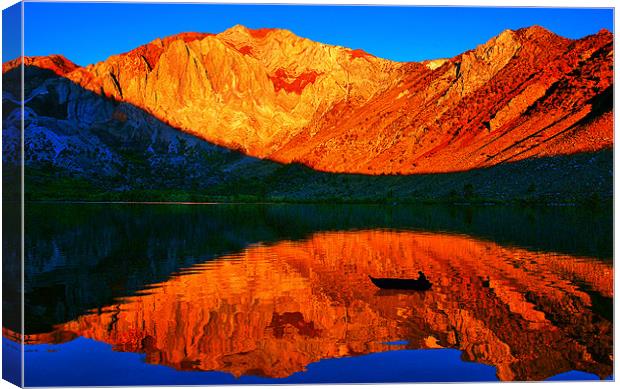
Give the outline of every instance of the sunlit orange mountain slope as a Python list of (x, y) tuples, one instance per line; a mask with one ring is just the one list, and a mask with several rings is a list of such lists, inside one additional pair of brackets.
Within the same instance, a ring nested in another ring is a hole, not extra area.
[[(222, 146), (239, 150), (249, 155), (287, 163), (300, 162), (318, 170), (372, 174), (441, 172), (465, 170), (533, 157), (555, 156), (610, 148), (613, 144), (612, 92), (613, 86), (613, 35), (606, 31), (577, 40), (568, 40), (536, 26), (515, 31), (507, 30), (488, 42), (453, 58), (415, 63), (399, 63), (375, 57), (361, 50), (323, 44), (299, 37), (286, 30), (272, 29), (250, 30), (240, 25), (218, 34), (187, 33), (160, 39), (93, 65), (78, 67), (61, 56), (26, 58), (26, 64), (49, 69), (96, 93), (135, 105), (176, 128)], [(3, 73), (14, 67), (16, 62), (4, 64)]]

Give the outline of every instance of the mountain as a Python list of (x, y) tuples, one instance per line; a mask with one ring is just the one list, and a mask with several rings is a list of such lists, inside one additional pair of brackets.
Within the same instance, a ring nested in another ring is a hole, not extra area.
[[(555, 164), (542, 161), (561, 161), (562, 167), (574, 157), (594, 163), (613, 147), (613, 35), (606, 31), (577, 40), (565, 39), (537, 26), (514, 31), (507, 30), (483, 45), (455, 57), (415, 63), (400, 63), (378, 58), (361, 50), (321, 44), (279, 29), (249, 29), (237, 25), (219, 34), (185, 33), (157, 40), (96, 64), (80, 67), (61, 56), (24, 58), (27, 125), (26, 160), (39, 167), (43, 161), (92, 182), (93, 173), (114, 177), (113, 189), (174, 187), (203, 188), (239, 178), (251, 187), (253, 180), (270, 189), (270, 178), (284, 166), (309, 178), (334, 179), (316, 172), (360, 174), (367, 176), (479, 171), (491, 167), (534, 163), (541, 170)], [(3, 65), (5, 128), (17, 129), (17, 103), (20, 59)], [(463, 189), (462, 179), (455, 185), (442, 188), (443, 194)], [(612, 178), (596, 179), (603, 193)], [(7, 144), (17, 147), (16, 138), (7, 132)], [(408, 184), (407, 195), (420, 190)], [(280, 194), (288, 190), (283, 181)], [(540, 186), (531, 181), (523, 186)], [(536, 180), (530, 176), (519, 181)]]
[(613, 75), (613, 36), (605, 31), (578, 41), (567, 40), (538, 27), (514, 31), (506, 31), (483, 45), (449, 60), (432, 70), (430, 65), (408, 64), (402, 78), (392, 87), (375, 96), (361, 106), (337, 104), (316, 122), (275, 153), (275, 159), (285, 161), (296, 160), (321, 170), (372, 174), (389, 173), (434, 173), (474, 169), (527, 158), (571, 154), (608, 148), (613, 145), (612, 103)]
[(263, 158), (278, 150), (337, 101), (366, 101), (398, 80), (396, 73), (401, 65), (373, 57), (362, 52), (322, 44), (298, 37), (288, 31), (272, 29), (249, 30), (241, 26), (236, 26), (218, 35), (198, 34), (183, 34), (152, 42), (127, 53), (112, 57), (105, 61), (68, 74), (67, 78), (88, 89), (138, 106), (175, 127), (198, 136), (213, 143), (242, 151), (247, 154)]

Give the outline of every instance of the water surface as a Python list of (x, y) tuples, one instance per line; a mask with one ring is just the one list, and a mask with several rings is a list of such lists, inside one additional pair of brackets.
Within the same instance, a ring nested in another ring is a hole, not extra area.
[[(562, 208), (529, 209), (496, 207), (322, 206), (274, 205), (179, 205), (39, 204), (29, 207), (26, 230), (26, 385), (180, 384), (331, 382), (410, 382), (571, 379), (602, 379), (612, 375), (613, 326), (611, 311), (613, 298), (612, 227), (610, 212)], [(432, 291), (407, 293), (378, 290), (367, 277), (415, 277), (421, 269), (434, 284)], [(15, 335), (11, 328), (4, 328), (5, 342)]]

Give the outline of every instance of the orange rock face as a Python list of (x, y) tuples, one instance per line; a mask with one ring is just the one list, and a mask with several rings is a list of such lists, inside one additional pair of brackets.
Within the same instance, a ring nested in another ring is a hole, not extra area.
[(217, 35), (203, 34), (183, 34), (152, 42), (127, 53), (111, 57), (103, 62), (78, 69), (66, 77), (82, 86), (95, 92), (136, 105), (175, 127), (201, 137), (213, 143), (241, 150), (252, 156), (266, 157), (297, 134), (319, 114), (327, 110), (336, 101), (346, 100), (365, 101), (379, 91), (387, 88), (395, 81), (394, 74), (402, 65), (376, 58), (352, 60), (346, 48), (325, 45), (298, 37), (287, 31), (274, 29), (249, 30), (241, 26), (236, 26)]
[(515, 31), (507, 31), (478, 48), (448, 60), (429, 61), (423, 64), (407, 64), (398, 84), (375, 96), (361, 106), (337, 103), (311, 127), (306, 129), (272, 155), (276, 160), (301, 162), (320, 170), (372, 174), (430, 173), (469, 170), (534, 157), (550, 156), (605, 149), (613, 146), (611, 89), (613, 85), (612, 34), (606, 31), (577, 41), (566, 40), (538, 27)]
[(276, 71), (275, 75), (269, 77), (273, 83), (276, 92), (283, 90), (289, 93), (293, 92), (300, 95), (305, 87), (309, 84), (314, 83), (319, 75), (316, 71), (309, 71), (293, 77), (289, 76), (284, 69), (281, 68)]
[[(399, 63), (375, 57), (361, 50), (327, 45), (301, 38), (286, 30), (270, 29), (250, 30), (240, 25), (218, 34), (187, 33), (156, 40), (129, 52), (111, 57), (100, 63), (79, 68), (58, 56), (26, 59), (29, 64), (49, 68), (90, 90), (140, 107), (167, 123), (216, 144), (240, 150), (250, 155), (286, 163), (299, 162), (322, 171), (373, 174), (404, 174), (461, 171), (529, 158), (561, 155), (601, 150), (613, 146), (613, 35), (606, 31), (577, 40), (565, 39), (537, 26), (515, 31), (507, 30), (483, 45), (450, 59), (441, 59), (419, 63)], [(11, 67), (11, 63), (3, 65), (3, 72)]]
[(58, 75), (63, 76), (79, 67), (61, 55), (50, 55), (52, 56), (38, 57), (22, 57), (7, 62), (3, 64), (2, 69), (3, 74), (21, 65), (23, 60), (24, 66), (33, 66), (45, 69), (51, 70)]
[[(230, 255), (192, 267), (162, 283), (149, 286), (143, 293), (61, 325), (53, 333), (28, 335), (26, 343), (60, 342), (82, 336), (112, 344), (115, 350), (145, 353), (147, 363), (164, 364), (179, 369), (227, 371), (237, 376), (248, 374), (272, 377), (286, 377), (321, 359), (357, 355), (394, 349), (383, 342), (405, 339), (409, 341), (408, 349), (447, 347), (463, 350), (464, 359), (496, 366), (498, 379), (507, 380), (541, 380), (569, 370), (582, 370), (604, 377), (612, 373), (612, 323), (597, 312), (591, 292), (606, 298), (613, 298), (613, 270), (611, 264), (592, 259), (506, 247), (460, 235), (370, 230), (366, 231), (317, 233), (308, 240), (250, 247), (237, 255)], [(396, 293), (375, 289), (367, 276), (416, 277), (418, 269), (424, 271), (434, 284), (431, 292)]]

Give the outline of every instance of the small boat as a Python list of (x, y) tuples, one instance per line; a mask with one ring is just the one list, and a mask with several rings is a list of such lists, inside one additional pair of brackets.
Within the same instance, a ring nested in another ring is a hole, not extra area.
[(418, 279), (385, 278), (375, 278), (369, 275), (369, 277), (373, 284), (379, 288), (384, 289), (412, 290), (422, 291), (429, 290), (432, 286), (432, 284), (422, 273)]

